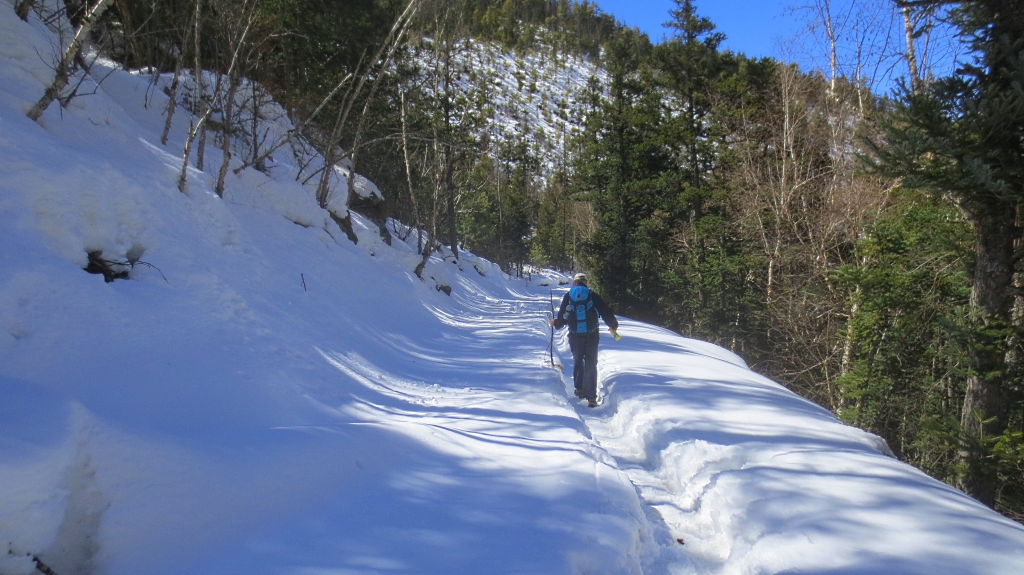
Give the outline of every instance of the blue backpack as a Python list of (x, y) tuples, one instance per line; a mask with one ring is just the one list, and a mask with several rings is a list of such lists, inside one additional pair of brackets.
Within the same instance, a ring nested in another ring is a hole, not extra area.
[(571, 330), (576, 333), (588, 333), (588, 316), (593, 308), (594, 303), (589, 289), (586, 285), (573, 286), (569, 291), (570, 302), (568, 307), (570, 327), (575, 319), (575, 328)]

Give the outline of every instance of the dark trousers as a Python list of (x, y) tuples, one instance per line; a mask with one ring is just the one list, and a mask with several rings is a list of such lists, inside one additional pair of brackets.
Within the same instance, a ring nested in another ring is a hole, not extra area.
[(585, 398), (590, 399), (596, 399), (598, 350), (600, 336), (597, 331), (579, 334), (569, 333), (570, 348), (574, 359), (573, 377), (575, 389), (582, 391)]

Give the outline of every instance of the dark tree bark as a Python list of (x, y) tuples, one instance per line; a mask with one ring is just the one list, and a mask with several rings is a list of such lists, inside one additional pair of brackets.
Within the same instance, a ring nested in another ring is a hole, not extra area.
[(450, 160), (446, 168), (444, 185), (446, 201), (446, 213), (448, 226), (447, 231), (448, 236), (447, 241), (452, 251), (454, 257), (457, 261), (459, 257), (458, 246), (458, 226), (456, 206), (456, 193), (454, 188), (453, 175), (453, 167)]
[(16, 14), (24, 21), (28, 21), (28, 16), (32, 8), (35, 4), (37, 0), (22, 0), (16, 4), (15, 9)]
[(180, 83), (181, 61), (180, 53), (177, 59), (174, 73), (172, 81), (168, 91), (168, 102), (165, 111), (165, 122), (161, 137), (161, 144), (166, 145), (169, 137), (169, 133), (172, 125), (173, 118), (177, 103), (177, 91)]
[[(1004, 396), (1007, 383), (1006, 361), (1008, 330), (1012, 322), (1011, 314), (1014, 302), (1013, 278), (1014, 270), (1013, 262), (1014, 240), (1017, 235), (1014, 206), (1000, 203), (988, 210), (969, 215), (975, 230), (976, 267), (973, 277), (971, 302), (979, 323), (970, 351), (973, 373), (967, 378), (961, 423), (967, 437), (980, 440), (1001, 435), (1007, 427), (1007, 402)], [(998, 481), (995, 466), (988, 464), (984, 449), (969, 446), (959, 454), (968, 469), (961, 481), (961, 489), (989, 507), (995, 507)]]
[(229, 167), (231, 156), (230, 150), (231, 138), (233, 131), (233, 119), (234, 101), (238, 85), (238, 79), (229, 74), (227, 78), (229, 86), (226, 97), (224, 111), (222, 119), (223, 123), (223, 130), (221, 146), (222, 154), (222, 162), (218, 173), (218, 177), (215, 189), (218, 196), (223, 197), (226, 174)]

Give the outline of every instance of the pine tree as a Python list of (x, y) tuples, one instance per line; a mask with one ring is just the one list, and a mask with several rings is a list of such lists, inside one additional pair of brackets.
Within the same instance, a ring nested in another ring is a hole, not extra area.
[(644, 285), (645, 275), (644, 263), (654, 259), (641, 253), (645, 247), (636, 232), (642, 222), (651, 218), (661, 206), (661, 176), (671, 165), (668, 153), (660, 138), (659, 127), (664, 119), (661, 93), (655, 88), (648, 62), (651, 47), (646, 37), (628, 30), (609, 45), (605, 62), (610, 76), (608, 87), (592, 79), (589, 89), (586, 127), (578, 142), (581, 149), (575, 160), (571, 188), (577, 196), (590, 202), (594, 210), (597, 228), (585, 247), (584, 264), (595, 277), (603, 296), (614, 304), (630, 309), (643, 307), (635, 292)]
[[(923, 187), (954, 200), (974, 229), (975, 257), (970, 300), (972, 327), (970, 350), (971, 373), (967, 378), (962, 413), (963, 443), (961, 488), (984, 504), (996, 506), (999, 487), (998, 471), (991, 456), (991, 444), (1008, 430), (1015, 357), (1019, 357), (1020, 324), (1014, 313), (1018, 290), (1014, 279), (1021, 255), (1014, 247), (1021, 236), (1019, 215), (1024, 204), (1024, 63), (1024, 4), (1016, 0), (973, 0), (960, 3), (952, 12), (960, 34), (972, 51), (973, 60), (963, 64), (956, 73), (918, 91), (904, 90), (894, 120), (888, 123), (887, 145), (876, 147), (882, 171), (895, 175), (906, 175), (906, 183)], [(904, 2), (916, 5), (941, 3), (937, 0)]]
[(669, 11), (672, 18), (665, 26), (673, 31), (673, 36), (655, 49), (654, 57), (658, 72), (658, 83), (674, 110), (665, 119), (662, 138), (670, 151), (672, 168), (662, 175), (667, 189), (665, 209), (669, 250), (658, 264), (659, 286), (658, 307), (669, 324), (685, 333), (721, 342), (736, 319), (735, 289), (743, 289), (743, 274), (729, 220), (727, 191), (715, 177), (721, 166), (721, 156), (727, 145), (720, 130), (722, 122), (715, 104), (723, 77), (729, 77), (733, 71), (726, 69), (718, 47), (724, 37), (708, 18), (699, 15), (692, 0), (676, 0), (677, 8)]
[(536, 210), (536, 173), (539, 168), (536, 157), (531, 154), (526, 141), (508, 142), (497, 157), (482, 156), (476, 164), (467, 187), (472, 190), (463, 202), (463, 215), (460, 221), (460, 226), (467, 249), (498, 264), (508, 273), (520, 273), (530, 257), (531, 232)]
[(951, 205), (940, 199), (930, 198), (918, 190), (894, 190), (891, 209), (866, 230), (856, 249), (857, 261), (841, 266), (834, 277), (838, 289), (848, 294), (857, 312), (848, 318), (847, 339), (853, 344), (844, 374), (839, 380), (845, 407), (839, 414), (844, 421), (882, 436), (899, 459), (914, 464), (937, 478), (954, 481), (955, 451), (950, 449), (947, 438), (956, 431), (959, 408), (953, 398), (963, 396), (967, 359), (962, 340), (970, 288), (966, 264), (970, 259), (971, 230)]
[(580, 258), (576, 248), (581, 242), (583, 231), (577, 224), (577, 215), (582, 202), (577, 201), (569, 191), (564, 173), (558, 171), (546, 191), (538, 201), (536, 226), (531, 246), (531, 258), (535, 265), (545, 266), (564, 271), (574, 270)]

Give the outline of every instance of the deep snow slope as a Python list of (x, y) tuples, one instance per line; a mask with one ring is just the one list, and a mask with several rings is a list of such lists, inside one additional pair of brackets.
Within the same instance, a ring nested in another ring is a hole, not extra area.
[[(0, 2), (0, 575), (31, 574), (34, 554), (60, 574), (565, 574), (946, 573), (1007, 574), (1024, 572), (1024, 529), (883, 453), (884, 445), (746, 368), (741, 359), (720, 348), (626, 320), (621, 341), (602, 340), (601, 406), (591, 410), (570, 399), (568, 376), (547, 366), (549, 289), (560, 296), (556, 273), (515, 280), (467, 253), (458, 264), (435, 257), (423, 282), (411, 273), (418, 257), (409, 243), (381, 244), (375, 231), (356, 218), (360, 243), (353, 246), (294, 178), (295, 167), (282, 158), (265, 174), (251, 170), (230, 177), (223, 200), (212, 193), (213, 175), (193, 170), (185, 195), (174, 186), (187, 119), (182, 113), (167, 147), (159, 144), (164, 96), (145, 77), (114, 70), (94, 94), (48, 110), (38, 125), (23, 116), (49, 80), (50, 34), (37, 23), (24, 24)], [(95, 249), (111, 259), (141, 258), (128, 279), (108, 283), (82, 270)], [(556, 360), (571, 363), (562, 333), (556, 340)], [(219, 166), (219, 152), (208, 149), (207, 166)], [(452, 285), (451, 297), (436, 290), (437, 282)]]

